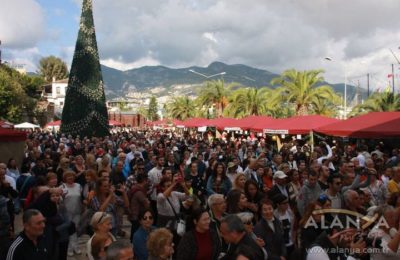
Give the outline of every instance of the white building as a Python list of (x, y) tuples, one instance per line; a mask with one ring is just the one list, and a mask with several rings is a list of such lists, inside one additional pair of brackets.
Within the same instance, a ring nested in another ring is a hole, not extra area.
[(45, 85), (43, 90), (42, 93), (42, 97), (46, 99), (47, 100), (49, 104), (54, 104), (55, 115), (62, 112), (65, 101), (66, 90), (68, 85), (68, 79), (57, 80), (57, 82), (53, 77), (53, 80), (51, 84), (47, 85)]

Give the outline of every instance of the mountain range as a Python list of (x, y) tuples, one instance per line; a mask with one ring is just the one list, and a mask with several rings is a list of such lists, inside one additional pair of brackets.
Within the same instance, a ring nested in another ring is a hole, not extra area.
[[(208, 67), (191, 66), (193, 67), (175, 69), (162, 66), (146, 66), (125, 71), (115, 69), (102, 65), (102, 70), (107, 98), (119, 97), (123, 97), (129, 92), (135, 91), (143, 93), (148, 92), (155, 88), (160, 87), (167, 89), (177, 85), (200, 85), (207, 80), (218, 79), (222, 79), (227, 83), (238, 83), (244, 86), (258, 87), (270, 86), (270, 81), (274, 78), (280, 75), (266, 70), (255, 68), (245, 65), (240, 64), (230, 65), (220, 62), (212, 62)], [(351, 85), (347, 85), (347, 94), (348, 100), (352, 100), (357, 92), (362, 98), (366, 98), (366, 90), (361, 88), (357, 88)], [(331, 84), (324, 82), (323, 84), (330, 84), (334, 90), (339, 93), (343, 93), (344, 89), (344, 84)], [(213, 77), (209, 76), (220, 74)]]

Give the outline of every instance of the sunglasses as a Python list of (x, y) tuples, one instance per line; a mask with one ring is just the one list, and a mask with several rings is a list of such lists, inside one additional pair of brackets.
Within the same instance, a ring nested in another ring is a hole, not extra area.
[(342, 185), (342, 182), (336, 182), (333, 184), (338, 185)]
[(145, 216), (141, 219), (146, 220), (153, 220), (153, 216), (147, 216), (149, 217)]
[(252, 221), (247, 221), (249, 222), (243, 222), (244, 225), (252, 225), (253, 224)]

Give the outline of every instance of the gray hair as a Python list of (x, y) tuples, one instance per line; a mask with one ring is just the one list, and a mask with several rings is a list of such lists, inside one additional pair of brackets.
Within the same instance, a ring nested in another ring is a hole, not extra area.
[(210, 208), (216, 204), (218, 199), (219, 201), (220, 199), (224, 200), (224, 196), (221, 194), (213, 194), (211, 195), (210, 195), (207, 201), (208, 205)]
[(127, 248), (131, 248), (132, 245), (126, 240), (119, 240), (115, 241), (107, 248), (106, 257), (107, 260), (119, 260), (120, 255), (120, 251)]
[(253, 220), (254, 214), (250, 212), (241, 212), (236, 214), (240, 219), (243, 223), (250, 222)]
[(222, 218), (221, 223), (226, 223), (228, 227), (229, 232), (236, 232), (241, 233), (246, 231), (243, 223), (240, 218), (236, 215), (234, 214), (232, 214)]
[(23, 220), (23, 224), (24, 224), (28, 223), (33, 216), (36, 216), (42, 213), (39, 210), (35, 209), (27, 209), (29, 210), (24, 211), (22, 219)]

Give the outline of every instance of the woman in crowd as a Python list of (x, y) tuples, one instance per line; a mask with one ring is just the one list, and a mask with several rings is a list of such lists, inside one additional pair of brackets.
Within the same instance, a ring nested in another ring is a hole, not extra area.
[(288, 188), (289, 201), (291, 202), (291, 208), (297, 208), (296, 203), (297, 200), (299, 195), (300, 190), (302, 186), (300, 182), (300, 177), (297, 169), (291, 169), (288, 173), (289, 182), (287, 186)]
[(57, 183), (60, 184), (61, 184), (63, 177), (63, 173), (70, 169), (70, 162), (69, 158), (65, 157), (64, 157), (60, 159), (60, 162), (56, 170), (57, 179)]
[(296, 170), (298, 169), (296, 160), (294, 160), (294, 154), (291, 152), (290, 152), (287, 157), (286, 163), (287, 162), (288, 164), (290, 169), (294, 169)]
[[(96, 247), (94, 251), (98, 254), (97, 252), (106, 251), (104, 248), (105, 247), (115, 241), (116, 241), (115, 237), (110, 233), (112, 226), (112, 222), (113, 216), (105, 212), (96, 212), (92, 217), (91, 221), (91, 225), (94, 231), (93, 236), (88, 240), (86, 245), (87, 255), (89, 260), (93, 260), (95, 259), (92, 253), (93, 245)], [(93, 243), (94, 237), (100, 235), (99, 240), (105, 241), (102, 243)], [(103, 249), (99, 248), (99, 244), (103, 245)]]
[(107, 249), (112, 243), (113, 242), (109, 239), (108, 235), (102, 234), (95, 234), (92, 239), (91, 244), (91, 257), (93, 258), (87, 257), (91, 260), (91, 259), (96, 260), (105, 260), (106, 258), (106, 253)]
[(99, 211), (104, 212), (111, 214), (112, 218), (112, 233), (115, 234), (117, 230), (116, 215), (116, 204), (124, 205), (128, 209), (129, 203), (125, 190), (125, 188), (122, 184), (118, 190), (122, 195), (123, 200), (118, 196), (116, 196), (115, 191), (116, 191), (115, 187), (110, 185), (109, 180), (105, 178), (100, 178), (97, 182), (96, 187), (95, 194), (93, 198), (90, 203), (90, 208), (95, 212)]
[(250, 211), (256, 216), (258, 215), (258, 205), (263, 196), (263, 195), (259, 189), (259, 187), (255, 181), (251, 179), (250, 179), (246, 181), (245, 186), (245, 193), (247, 200), (248, 204), (247, 205)]
[(233, 185), (233, 189), (238, 190), (242, 192), (244, 192), (245, 185), (246, 179), (246, 177), (244, 173), (238, 173), (235, 177)]
[(268, 254), (268, 259), (277, 260), (286, 259), (286, 248), (285, 244), (284, 235), (281, 225), (278, 219), (274, 217), (274, 211), (272, 201), (268, 199), (263, 199), (260, 203), (260, 208), (261, 218), (257, 224), (254, 229), (255, 234), (265, 242), (264, 248)]
[(152, 211), (149, 209), (145, 209), (147, 210), (141, 210), (139, 213), (138, 217), (140, 222), (140, 226), (133, 236), (133, 247), (135, 254), (136, 258), (139, 260), (147, 260), (148, 256), (148, 251), (146, 245), (150, 232), (152, 232), (155, 228), (153, 225), (154, 220)]
[(83, 202), (86, 205), (88, 205), (90, 201), (91, 197), (90, 199), (89, 196), (90, 192), (94, 191), (96, 187), (97, 176), (95, 171), (91, 169), (89, 169), (84, 172), (85, 177), (85, 184), (82, 190)]
[(149, 254), (148, 260), (171, 260), (174, 252), (173, 235), (167, 228), (159, 228), (150, 233), (147, 242), (148, 255)]
[(254, 233), (254, 214), (250, 212), (241, 212), (243, 213), (238, 213), (237, 215), (240, 219), (244, 225), (247, 233), (249, 234), (262, 249), (264, 253), (264, 260), (267, 260), (268, 258), (267, 252), (266, 251), (264, 247), (265, 246), (265, 242), (260, 238), (257, 237)]
[(312, 214), (314, 210), (322, 209), (322, 208), (317, 202), (313, 202), (307, 205), (303, 216), (299, 223), (300, 228), (299, 232), (300, 244), (298, 247), (303, 249), (302, 254), (303, 255), (305, 254), (305, 250), (308, 249), (315, 240), (322, 232), (323, 231), (320, 226), (320, 224), (316, 228), (315, 225), (308, 225), (307, 227), (308, 220), (309, 222), (312, 217), (316, 224), (321, 222), (321, 215), (316, 214)]
[(87, 169), (91, 169), (97, 172), (97, 166), (95, 154), (94, 156), (92, 153), (88, 153), (87, 155), (86, 153), (86, 157), (85, 164)]
[[(69, 220), (76, 224), (80, 223), (80, 218), (82, 211), (81, 193), (82, 191), (80, 184), (75, 183), (75, 171), (66, 171), (63, 176), (63, 183), (61, 186), (64, 195), (62, 204), (64, 207)], [(75, 254), (81, 254), (81, 250), (79, 248), (77, 234), (75, 233), (70, 236), (70, 241), (68, 249), (68, 256), (73, 256), (75, 252)]]
[(57, 186), (58, 182), (58, 178), (56, 174), (52, 172), (49, 172), (46, 177), (46, 181), (47, 187), (52, 188), (58, 187)]
[(227, 176), (226, 177), (226, 172), (224, 164), (220, 162), (217, 162), (211, 176), (208, 178), (207, 185), (207, 194), (210, 195), (216, 193), (225, 195), (231, 190), (232, 186), (231, 182)]
[(205, 209), (200, 207), (194, 210), (191, 215), (188, 225), (191, 226), (188, 232), (186, 232), (180, 241), (177, 251), (177, 260), (196, 259), (206, 260), (210, 259), (211, 260), (218, 259), (220, 248), (220, 243), (218, 235), (214, 230), (210, 229), (210, 218), (209, 214)]
[(239, 190), (235, 189), (230, 191), (227, 195), (226, 199), (227, 207), (227, 213), (230, 214), (234, 214), (247, 211), (248, 203), (247, 204), (247, 199), (244, 193)]
[(264, 186), (263, 188), (263, 192), (267, 192), (272, 188), (273, 184), (273, 172), (271, 167), (267, 166), (265, 167), (264, 168), (263, 182)]
[(275, 218), (279, 220), (283, 231), (284, 242), (286, 247), (287, 255), (289, 258), (294, 250), (294, 245), (296, 234), (294, 228), (295, 221), (295, 217), (292, 211), (289, 206), (288, 198), (282, 194), (276, 194), (273, 199), (276, 206), (274, 213)]
[(76, 173), (75, 180), (76, 183), (80, 184), (81, 188), (82, 187), (85, 185), (85, 178), (84, 173), (86, 169), (85, 163), (84, 159), (82, 155), (77, 155), (75, 158), (75, 162), (72, 168), (72, 170)]
[[(167, 177), (163, 177), (160, 182), (159, 186), (162, 188), (162, 192), (158, 193), (157, 198), (158, 224), (157, 222), (157, 227), (165, 227), (175, 230), (176, 226), (176, 221), (181, 211), (181, 202), (187, 199), (189, 195), (189, 192), (182, 177), (178, 174), (174, 176), (172, 181)], [(184, 189), (185, 193), (174, 191), (178, 185)]]
[(6, 174), (11, 177), (16, 181), (19, 176), (20, 176), (20, 172), (17, 165), (16, 160), (13, 158), (11, 158), (8, 160)]
[(99, 171), (104, 170), (110, 173), (111, 173), (112, 169), (111, 170), (111, 165), (110, 160), (108, 156), (103, 156), (101, 159), (99, 164), (98, 165), (98, 169)]

